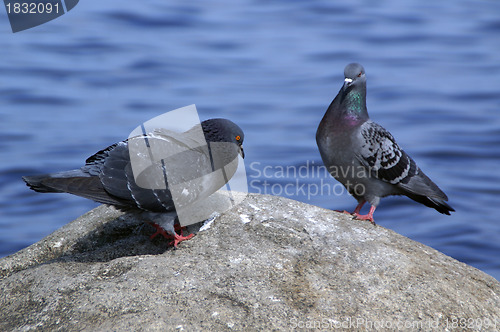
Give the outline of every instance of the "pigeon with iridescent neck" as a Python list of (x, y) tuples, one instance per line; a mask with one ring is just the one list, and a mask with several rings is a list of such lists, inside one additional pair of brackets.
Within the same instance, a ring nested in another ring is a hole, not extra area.
[[(346, 187), (347, 191), (359, 202), (353, 213), (356, 218), (374, 222), (373, 213), (383, 197), (391, 195), (404, 195), (441, 213), (449, 215), (454, 209), (446, 203), (448, 199), (445, 193), (433, 182), (429, 179), (410, 157), (399, 146), (392, 135), (380, 125), (370, 120), (367, 112), (366, 101), (366, 76), (364, 68), (359, 63), (351, 63), (345, 67), (344, 74), (345, 78), (343, 86), (328, 108), (317, 130), (316, 139), (323, 162), (332, 176)], [(367, 215), (360, 214), (361, 209), (367, 201), (371, 206)]]

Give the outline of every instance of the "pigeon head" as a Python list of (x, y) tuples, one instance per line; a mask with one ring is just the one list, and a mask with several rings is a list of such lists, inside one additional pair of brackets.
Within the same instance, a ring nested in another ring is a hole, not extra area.
[(344, 70), (345, 80), (344, 78), (344, 83), (339, 93), (332, 103), (333, 108), (332, 109), (334, 113), (336, 113), (339, 118), (346, 120), (354, 125), (357, 125), (369, 118), (366, 107), (366, 77), (364, 67), (357, 63), (351, 63), (346, 66)]
[(350, 63), (345, 67), (344, 72), (345, 79), (344, 82), (344, 89), (347, 89), (351, 87), (361, 86), (366, 84), (366, 75), (363, 66), (358, 63)]
[(244, 139), (244, 134), (241, 128), (230, 120), (219, 118), (202, 121), (201, 125), (207, 142), (223, 142), (234, 143), (238, 147), (240, 155), (244, 158), (244, 151), (242, 146)]

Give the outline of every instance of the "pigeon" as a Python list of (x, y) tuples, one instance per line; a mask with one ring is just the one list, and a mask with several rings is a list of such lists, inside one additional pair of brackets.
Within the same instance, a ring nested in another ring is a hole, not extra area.
[[(150, 237), (160, 234), (167, 238), (174, 238), (172, 243), (175, 249), (178, 243), (191, 238), (193, 234), (184, 237), (175, 208), (185, 208), (214, 193), (228, 182), (235, 172), (237, 167), (238, 155), (244, 158), (243, 144), (244, 136), (242, 129), (230, 120), (220, 118), (207, 120), (183, 133), (177, 133), (164, 129), (156, 129), (150, 133), (134, 136), (105, 148), (88, 158), (84, 166), (79, 169), (48, 174), (21, 177), (33, 191), (44, 193), (69, 193), (116, 207), (123, 210), (139, 212), (142, 218), (149, 221), (158, 231)], [(134, 164), (130, 160), (148, 153), (132, 153), (134, 147), (145, 142), (152, 151), (155, 146), (160, 149), (168, 143), (169, 149), (180, 147), (179, 152), (146, 165), (140, 173), (133, 170)], [(175, 203), (173, 198), (174, 188), (181, 193)], [(224, 174), (224, 177), (209, 177), (214, 174)]]
[[(445, 202), (449, 200), (445, 193), (425, 175), (415, 162), (396, 142), (391, 133), (378, 124), (370, 120), (366, 106), (366, 75), (363, 66), (357, 63), (351, 63), (346, 66), (344, 72), (345, 78), (343, 86), (328, 108), (317, 129), (316, 140), (323, 161), (330, 174), (345, 187), (350, 194), (358, 201), (358, 205), (352, 213), (357, 219), (370, 221), (374, 224), (373, 214), (381, 198), (391, 195), (404, 195), (441, 213), (449, 215), (454, 209)], [(367, 201), (371, 206), (369, 212), (364, 215), (360, 214), (361, 209)]]

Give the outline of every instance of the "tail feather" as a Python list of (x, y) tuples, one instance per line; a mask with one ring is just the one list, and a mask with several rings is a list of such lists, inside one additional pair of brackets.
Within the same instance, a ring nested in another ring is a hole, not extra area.
[(442, 214), (450, 215), (450, 213), (455, 211), (447, 202), (448, 198), (444, 192), (427, 176), (419, 169), (418, 169), (416, 174), (410, 178), (404, 183), (399, 183), (399, 188), (403, 191), (402, 193), (415, 201), (435, 209)]
[(65, 191), (58, 190), (44, 184), (44, 180), (45, 180), (51, 176), (49, 174), (45, 174), (43, 175), (27, 176), (23, 176), (22, 178), (29, 188), (37, 192), (44, 193), (61, 193)]
[(127, 206), (128, 204), (123, 200), (108, 193), (103, 186), (98, 176), (91, 176), (78, 170), (73, 171), (49, 174), (30, 176), (23, 176), (22, 178), (32, 190), (43, 193), (68, 193), (96, 201), (100, 203), (121, 206)]
[(454, 212), (455, 210), (454, 208), (450, 206), (447, 202), (441, 199), (434, 198), (421, 195), (409, 194), (407, 196), (415, 201), (425, 205), (428, 207), (436, 209), (439, 212), (443, 214), (450, 215), (450, 212)]

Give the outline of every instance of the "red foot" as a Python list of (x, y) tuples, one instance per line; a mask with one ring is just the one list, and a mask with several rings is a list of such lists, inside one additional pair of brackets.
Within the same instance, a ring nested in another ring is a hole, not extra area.
[(376, 208), (375, 206), (371, 206), (368, 214), (364, 215), (362, 215), (357, 212), (353, 213), (356, 219), (361, 220), (367, 220), (375, 224), (373, 216), (373, 214)]
[[(165, 238), (168, 239), (173, 239), (174, 237), (174, 236), (167, 233), (166, 232), (162, 227), (155, 223), (149, 222), (148, 223), (156, 229), (156, 232), (150, 236), (150, 239), (154, 239), (156, 236), (160, 234), (161, 235)], [(177, 229), (173, 228), (177, 231)], [(176, 224), (175, 226), (177, 226)]]
[(176, 234), (174, 237), (174, 241), (172, 241), (168, 244), (174, 246), (174, 248), (177, 248), (177, 245), (181, 242), (185, 240), (187, 240), (191, 239), (194, 235), (195, 234), (191, 234), (187, 236), (184, 236)]
[(191, 234), (187, 236), (183, 236), (183, 228), (185, 228), (186, 227), (182, 227), (178, 224), (174, 224), (174, 229), (175, 231), (181, 233), (179, 234), (172, 235), (167, 233), (162, 227), (155, 223), (149, 222), (150, 225), (156, 228), (156, 232), (150, 236), (150, 239), (154, 239), (157, 235), (161, 234), (164, 238), (169, 239), (173, 239), (174, 241), (169, 242), (169, 246), (173, 245), (175, 249), (179, 243), (185, 240), (188, 240), (194, 236), (194, 234)]
[(348, 211), (344, 210), (336, 210), (334, 211), (338, 212), (351, 215), (354, 214), (359, 214), (359, 213), (361, 209), (365, 203), (365, 200), (357, 205), (355, 209), (352, 213)]

